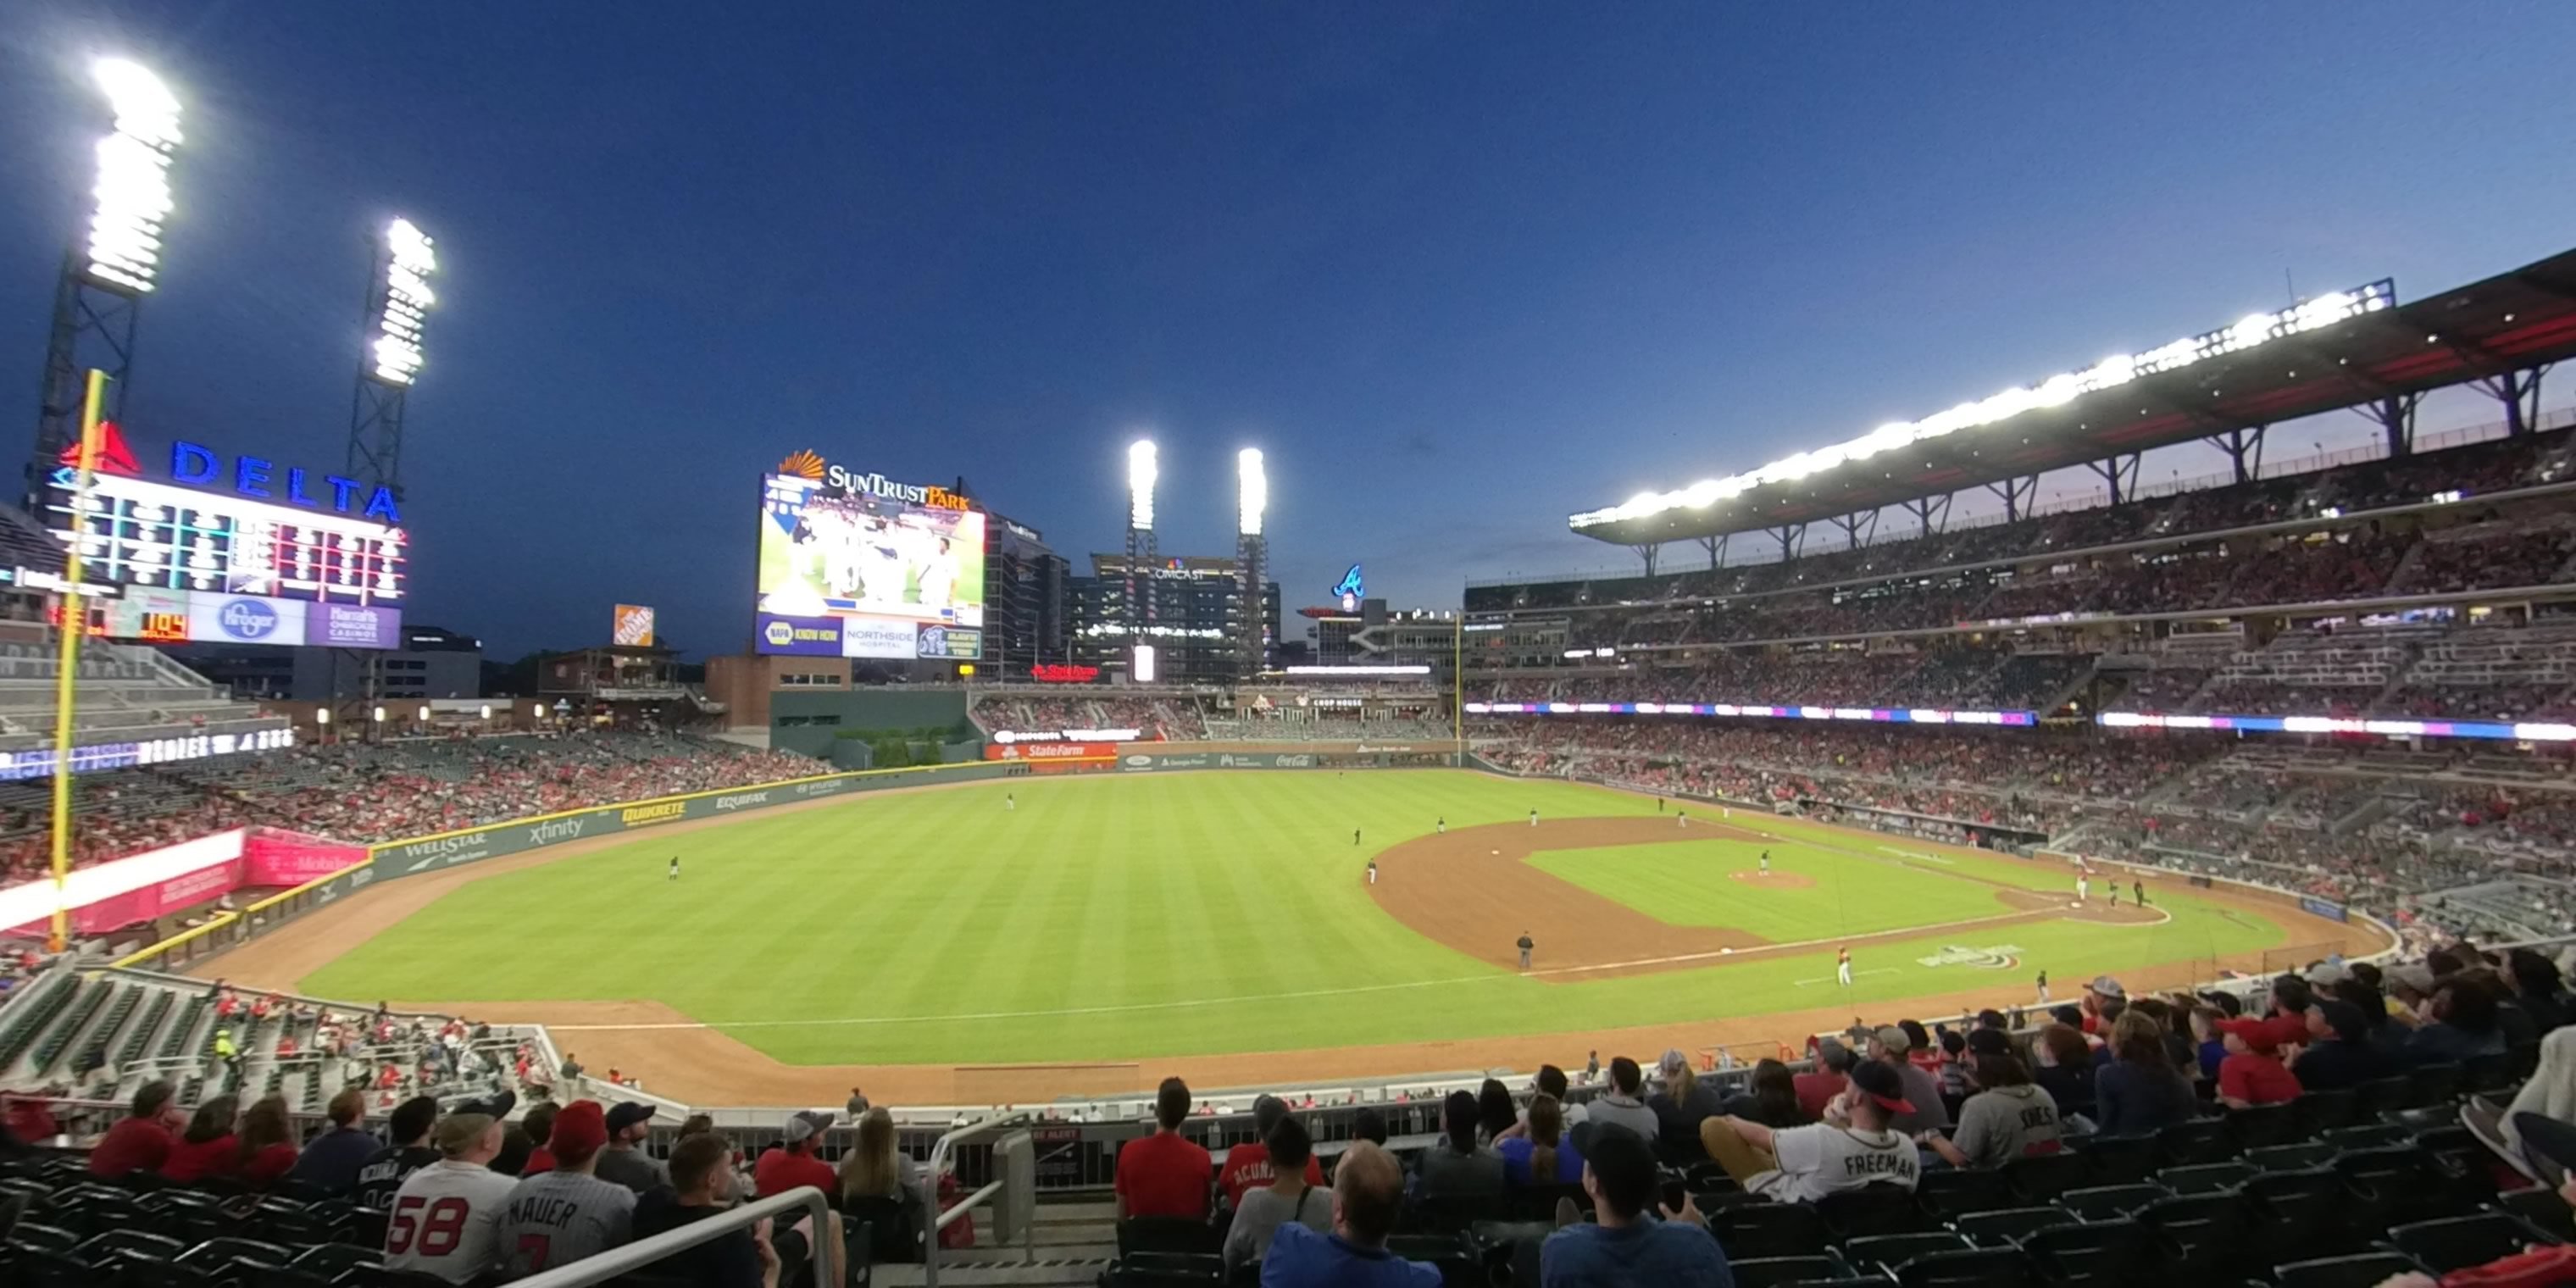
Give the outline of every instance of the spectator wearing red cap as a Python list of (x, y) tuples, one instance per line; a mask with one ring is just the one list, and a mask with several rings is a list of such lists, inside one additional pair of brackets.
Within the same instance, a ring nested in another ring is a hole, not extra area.
[(1187, 1119), (1192, 1101), (1186, 1084), (1179, 1078), (1165, 1078), (1159, 1086), (1156, 1101), (1157, 1130), (1148, 1137), (1127, 1143), (1117, 1153), (1114, 1184), (1117, 1218), (1150, 1217), (1182, 1217), (1202, 1221), (1209, 1215), (1213, 1162), (1208, 1150), (1180, 1136), (1177, 1129)]
[(521, 1179), (512, 1189), (495, 1233), (502, 1258), (501, 1278), (518, 1279), (573, 1262), (628, 1242), (637, 1195), (627, 1187), (598, 1179), (593, 1173), (598, 1155), (608, 1141), (605, 1109), (597, 1102), (584, 1099), (563, 1107), (556, 1115), (548, 1141), (556, 1162), (555, 1170)]
[(2217, 1025), (2228, 1053), (2219, 1069), (2219, 1099), (2230, 1108), (2243, 1109), (2259, 1105), (2291, 1102), (2302, 1092), (2300, 1084), (2278, 1057), (2272, 1021), (2236, 1018)]

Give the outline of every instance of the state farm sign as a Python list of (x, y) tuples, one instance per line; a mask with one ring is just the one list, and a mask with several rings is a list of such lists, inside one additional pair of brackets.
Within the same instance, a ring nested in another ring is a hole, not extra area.
[(984, 756), (989, 760), (1058, 760), (1114, 756), (1120, 749), (1114, 744), (1057, 742), (1049, 743), (987, 745)]

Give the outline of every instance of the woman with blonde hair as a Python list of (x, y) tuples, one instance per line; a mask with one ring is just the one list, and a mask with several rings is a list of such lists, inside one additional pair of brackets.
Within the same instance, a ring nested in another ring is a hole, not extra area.
[(1667, 1049), (1658, 1065), (1664, 1089), (1647, 1099), (1647, 1107), (1657, 1116), (1659, 1141), (1681, 1158), (1695, 1157), (1702, 1152), (1701, 1124), (1724, 1113), (1723, 1101), (1714, 1087), (1700, 1085), (1686, 1055), (1678, 1049)]
[(839, 1165), (838, 1174), (842, 1199), (896, 1199), (918, 1207), (923, 1201), (923, 1188), (917, 1165), (897, 1150), (894, 1122), (888, 1109), (873, 1106), (858, 1118), (856, 1143)]

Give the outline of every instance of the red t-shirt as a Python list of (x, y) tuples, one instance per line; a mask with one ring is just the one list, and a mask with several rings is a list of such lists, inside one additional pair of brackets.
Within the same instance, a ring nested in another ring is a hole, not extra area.
[(2296, 1078), (2277, 1058), (2250, 1053), (2230, 1053), (2222, 1061), (2218, 1072), (2221, 1097), (2239, 1099), (2255, 1104), (2283, 1103), (2296, 1099), (2303, 1089)]
[[(1276, 1177), (1265, 1143), (1252, 1142), (1232, 1146), (1219, 1173), (1219, 1183), (1226, 1195), (1229, 1206), (1240, 1207), (1244, 1195), (1252, 1189), (1268, 1187)], [(1324, 1182), (1319, 1162), (1310, 1155), (1305, 1170), (1307, 1185), (1320, 1189)]]
[(768, 1198), (803, 1185), (813, 1185), (828, 1196), (838, 1193), (838, 1178), (832, 1167), (809, 1154), (793, 1153), (780, 1147), (763, 1152), (754, 1166), (755, 1197)]
[(1203, 1219), (1208, 1215), (1212, 1158), (1207, 1150), (1173, 1132), (1157, 1131), (1154, 1135), (1127, 1143), (1118, 1152), (1115, 1170), (1114, 1192), (1125, 1200), (1126, 1217), (1168, 1216)]
[(1794, 1075), (1793, 1084), (1801, 1109), (1811, 1118), (1820, 1118), (1829, 1102), (1844, 1091), (1849, 1081), (1846, 1075), (1827, 1072), (1813, 1072)]
[(165, 1125), (154, 1119), (127, 1117), (115, 1123), (94, 1147), (88, 1163), (91, 1173), (102, 1178), (113, 1178), (137, 1171), (157, 1171), (166, 1162), (174, 1141), (173, 1135)]
[(266, 1186), (283, 1176), (293, 1167), (298, 1157), (298, 1149), (291, 1144), (277, 1143), (264, 1148), (241, 1167), (240, 1177), (245, 1183), (254, 1186)]
[(230, 1132), (210, 1140), (192, 1143), (182, 1139), (174, 1142), (161, 1170), (163, 1177), (176, 1182), (189, 1182), (212, 1176), (225, 1176), (234, 1173), (238, 1162), (239, 1142)]
[(556, 1160), (547, 1147), (540, 1145), (532, 1147), (530, 1155), (520, 1174), (524, 1177), (537, 1175), (555, 1170)]

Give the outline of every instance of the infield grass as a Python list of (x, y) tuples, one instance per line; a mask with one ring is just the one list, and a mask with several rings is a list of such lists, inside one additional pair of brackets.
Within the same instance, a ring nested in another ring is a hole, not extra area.
[[(1110, 1060), (1544, 1033), (1741, 1016), (1995, 986), (1995, 973), (1919, 964), (1946, 946), (2014, 946), (2027, 976), (2043, 966), (2060, 980), (2285, 944), (2281, 927), (2255, 914), (2210, 905), (2179, 886), (2151, 891), (2172, 920), (2156, 925), (2024, 924), (1868, 946), (1854, 990), (1829, 987), (1834, 949), (1617, 979), (1536, 980), (1474, 960), (1414, 933), (1369, 899), (1360, 872), (1368, 855), (1433, 829), (1519, 821), (1534, 807), (1550, 818), (1654, 814), (1653, 800), (1589, 786), (1426, 770), (1027, 778), (872, 796), (623, 845), (466, 883), (302, 981), (310, 993), (359, 1001), (660, 1001), (791, 1064)], [(1937, 924), (2000, 912), (1989, 890), (1950, 870), (2047, 891), (2066, 888), (2061, 867), (1742, 815), (1736, 821), (1774, 833), (1774, 869), (1813, 878), (1807, 891), (1765, 891), (1710, 873), (1751, 866), (1762, 847), (1712, 839), (1539, 856), (1558, 875), (1677, 924), (1735, 925), (1781, 943)], [(675, 854), (684, 877), (664, 879)]]

